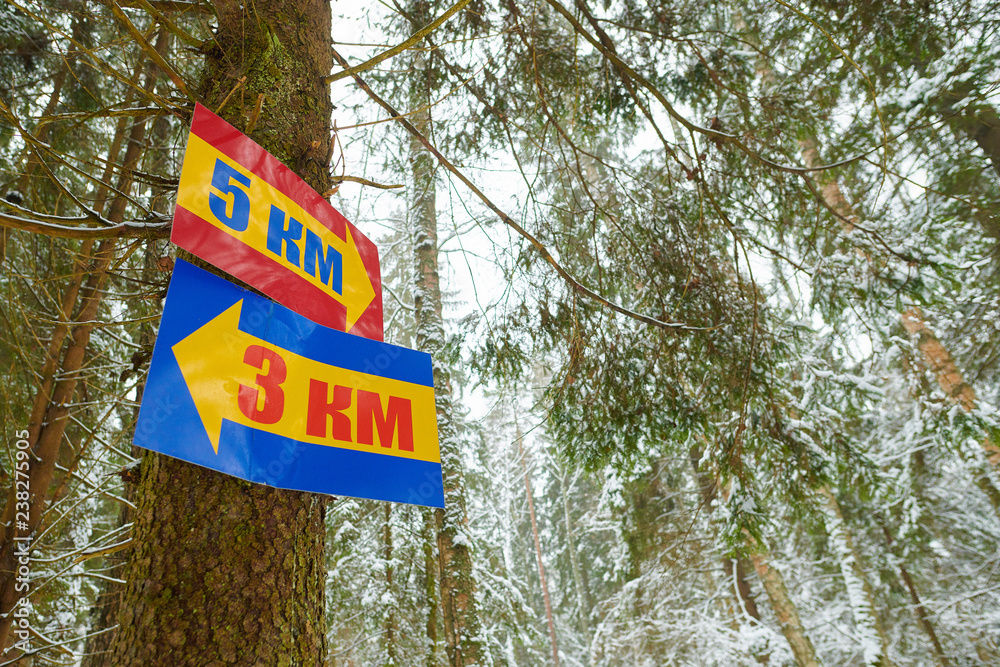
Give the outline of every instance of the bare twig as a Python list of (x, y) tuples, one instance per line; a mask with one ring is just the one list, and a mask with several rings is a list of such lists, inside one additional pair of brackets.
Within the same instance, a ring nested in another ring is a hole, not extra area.
[(329, 84), (349, 76), (354, 76), (359, 73), (365, 71), (394, 56), (414, 46), (455, 14), (465, 8), (471, 0), (461, 0), (449, 8), (446, 12), (403, 42), (354, 67), (348, 67), (346, 61), (341, 65), (346, 69), (326, 77), (323, 82)]

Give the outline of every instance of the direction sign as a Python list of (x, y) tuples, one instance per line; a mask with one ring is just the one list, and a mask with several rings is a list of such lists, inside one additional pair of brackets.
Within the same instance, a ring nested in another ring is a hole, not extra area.
[(251, 481), (289, 489), (444, 507), (431, 358), (424, 353), (329, 329), (179, 259), (171, 281), (135, 431), (136, 445)]
[(381, 280), (377, 248), (319, 194), (271, 154), (199, 103), (195, 110), (181, 172), (171, 241), (322, 325), (378, 340), (383, 340)]

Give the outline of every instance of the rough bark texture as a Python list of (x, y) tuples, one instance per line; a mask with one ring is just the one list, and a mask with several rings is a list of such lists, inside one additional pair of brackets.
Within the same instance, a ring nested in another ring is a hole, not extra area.
[[(437, 223), (434, 162), (415, 138), (410, 145), (411, 172), (413, 179), (409, 217), (411, 222), (416, 276), (414, 296), (417, 348), (434, 355), (434, 382), (446, 509), (436, 513), (440, 596), (448, 664), (455, 667), (478, 664), (483, 645), (481, 626), (476, 600), (467, 523), (464, 476), (456, 425), (453, 418), (452, 390), (448, 371), (439, 358), (445, 343), (438, 261)], [(412, 116), (412, 121), (423, 136), (433, 136), (428, 106), (430, 101), (429, 68), (422, 52), (414, 56), (411, 108), (422, 109)]]
[[(323, 550), (325, 499), (320, 496), (274, 489), (249, 483), (157, 454), (145, 454), (138, 487), (132, 550), (111, 663), (119, 667), (171, 665), (321, 665), (325, 650), (324, 595), (325, 567)], [(201, 99), (323, 193), (329, 183), (326, 160), (329, 148), (331, 102), (323, 78), (332, 69), (330, 5), (320, 0), (284, 0), (243, 6), (234, 2), (218, 2), (219, 25), (214, 45), (208, 50)]]
[(248, 483), (168, 457), (150, 454), (145, 457), (138, 489), (132, 550), (126, 572), (126, 584), (110, 663), (117, 666), (192, 665), (322, 665), (325, 632), (323, 610), (325, 571), (322, 536), (325, 500), (320, 496), (279, 491)]

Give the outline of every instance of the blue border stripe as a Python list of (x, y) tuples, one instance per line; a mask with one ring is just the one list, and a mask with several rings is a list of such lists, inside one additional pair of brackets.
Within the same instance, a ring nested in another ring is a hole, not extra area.
[(436, 463), (299, 442), (224, 420), (221, 440), (231, 446), (238, 442), (247, 447), (250, 461), (249, 481), (282, 488), (436, 507), (444, 507), (441, 465)]

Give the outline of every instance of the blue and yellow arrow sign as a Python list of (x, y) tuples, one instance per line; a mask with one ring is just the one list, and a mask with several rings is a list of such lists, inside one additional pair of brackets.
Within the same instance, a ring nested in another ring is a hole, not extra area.
[(431, 360), (427, 354), (331, 330), (181, 260), (177, 263), (170, 286), (135, 433), (137, 445), (251, 481), (282, 488), (443, 507), (443, 497)]

